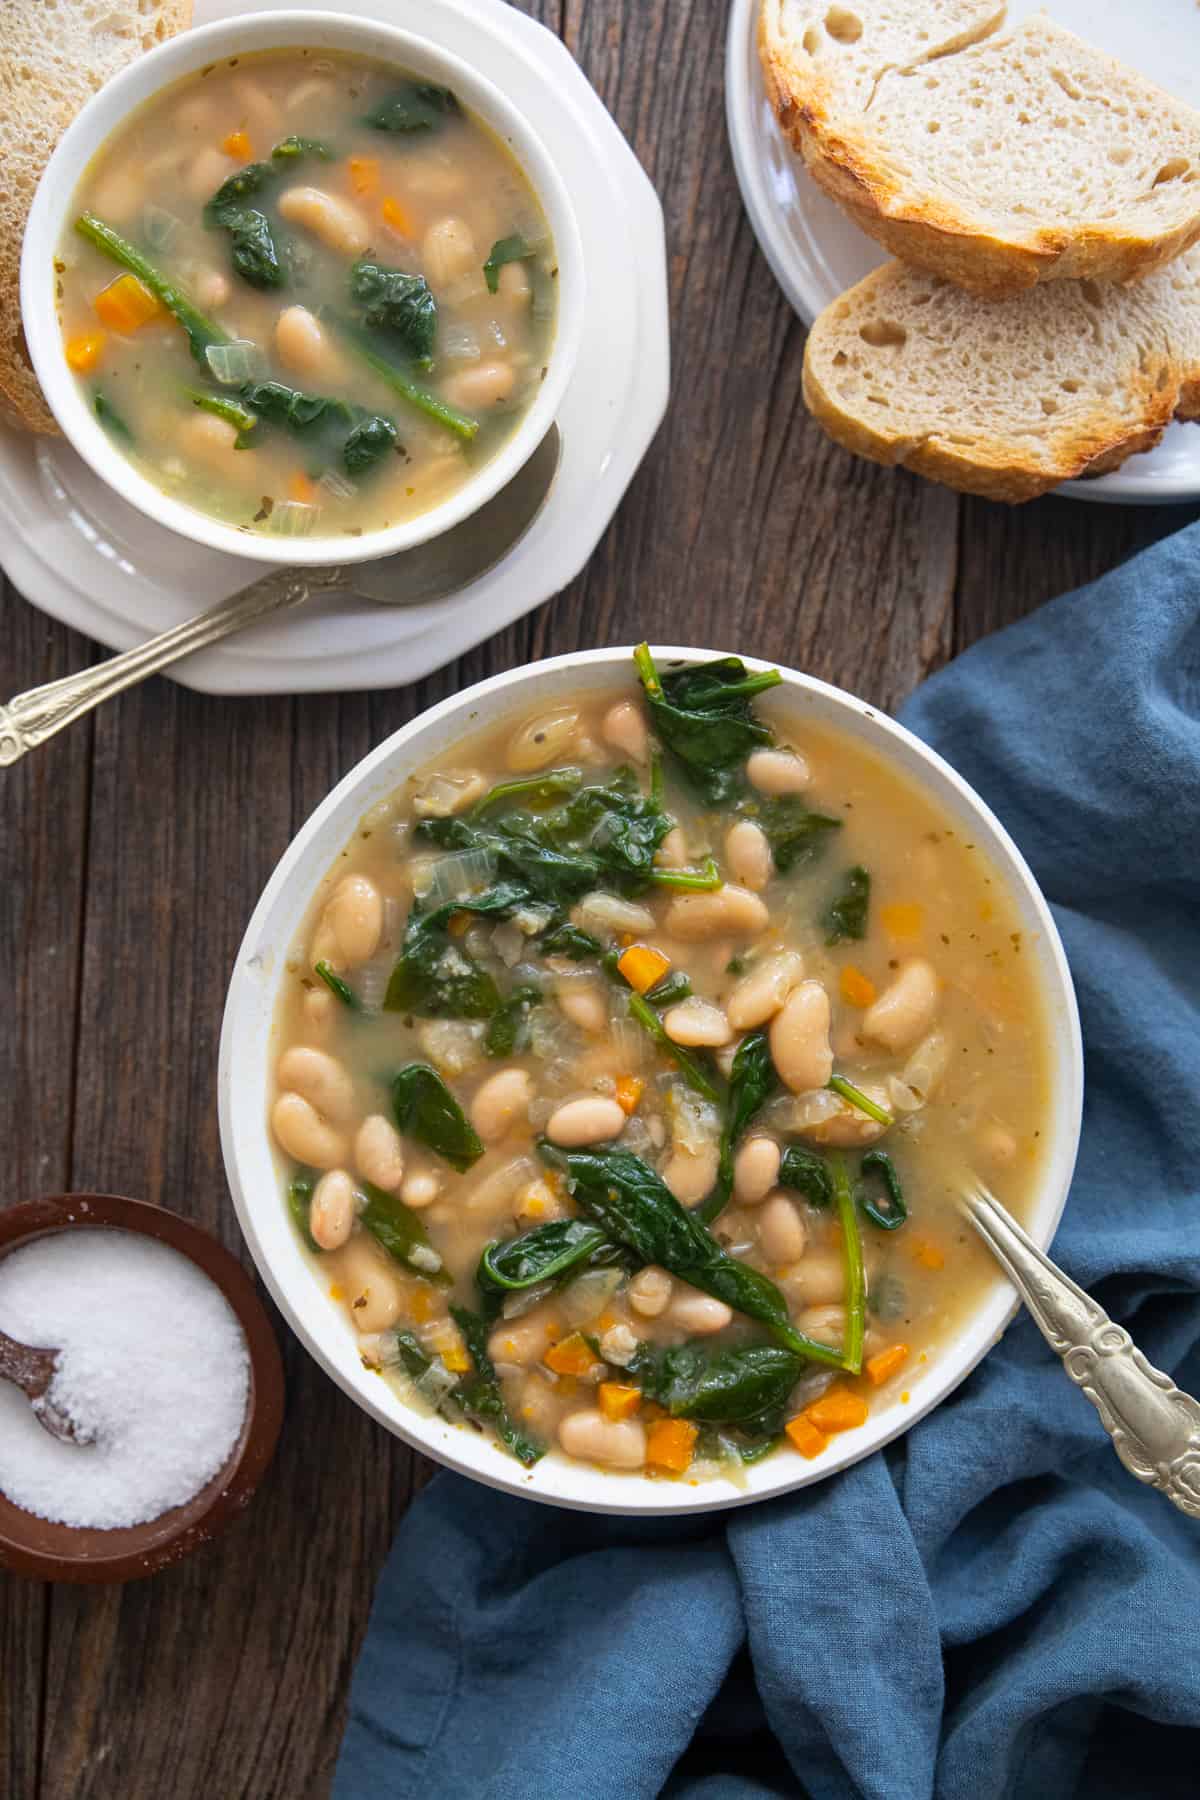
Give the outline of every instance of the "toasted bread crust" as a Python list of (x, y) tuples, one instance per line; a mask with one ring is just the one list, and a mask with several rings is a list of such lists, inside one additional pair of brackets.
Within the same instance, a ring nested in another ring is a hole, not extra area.
[(817, 68), (803, 69), (773, 40), (764, 3), (758, 20), (758, 47), (767, 93), (784, 133), (816, 183), (850, 215), (856, 225), (894, 255), (987, 299), (1008, 299), (1040, 281), (1052, 279), (1098, 279), (1127, 282), (1141, 278), (1175, 259), (1200, 239), (1200, 213), (1173, 230), (1148, 233), (1097, 224), (1068, 231), (1034, 228), (1021, 240), (988, 232), (979, 221), (937, 195), (922, 196), (905, 190), (880, 158), (878, 149), (851, 118), (838, 117), (831, 83)]

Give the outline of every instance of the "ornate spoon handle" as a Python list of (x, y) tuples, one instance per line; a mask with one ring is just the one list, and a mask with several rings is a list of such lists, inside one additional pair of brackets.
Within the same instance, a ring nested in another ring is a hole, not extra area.
[(289, 569), (273, 571), (205, 612), (129, 650), (92, 667), (22, 693), (0, 708), (0, 768), (10, 765), (104, 700), (182, 657), (209, 646), (276, 611), (298, 605), (314, 593), (348, 585), (348, 570), (341, 568), (324, 568), (305, 573)]
[(1012, 1216), (987, 1189), (974, 1182), (968, 1185), (962, 1199), (969, 1217), (1010, 1276), (1046, 1340), (1061, 1358), (1068, 1376), (1093, 1403), (1122, 1463), (1137, 1479), (1158, 1489), (1185, 1514), (1200, 1519), (1200, 1403), (1177, 1388), (1170, 1377), (1150, 1364), (1121, 1327), (1038, 1248)]

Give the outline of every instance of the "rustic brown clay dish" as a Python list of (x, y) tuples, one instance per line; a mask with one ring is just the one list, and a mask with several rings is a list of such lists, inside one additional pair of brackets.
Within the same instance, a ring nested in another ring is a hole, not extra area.
[(0, 1491), (0, 1567), (40, 1579), (78, 1583), (121, 1582), (146, 1576), (179, 1561), (212, 1539), (248, 1505), (272, 1457), (282, 1421), (284, 1392), (281, 1357), (271, 1324), (251, 1281), (236, 1259), (207, 1232), (176, 1214), (148, 1202), (114, 1195), (80, 1194), (47, 1197), (22, 1203), (0, 1212), (0, 1257), (40, 1236), (75, 1228), (119, 1228), (150, 1236), (186, 1256), (219, 1286), (245, 1333), (250, 1365), (249, 1397), (242, 1432), (224, 1468), (189, 1501), (144, 1524), (118, 1529), (85, 1529), (48, 1521), (15, 1506)]

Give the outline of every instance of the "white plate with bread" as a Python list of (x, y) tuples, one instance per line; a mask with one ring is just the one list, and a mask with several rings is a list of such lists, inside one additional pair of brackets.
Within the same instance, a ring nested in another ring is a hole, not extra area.
[(1139, 504), (1200, 499), (1200, 429), (1187, 421), (1200, 415), (1200, 62), (1200, 10), (1194, 0), (1051, 0), (1048, 12), (1019, 0), (793, 0), (733, 0), (725, 80), (728, 126), (741, 190), (760, 245), (791, 304), (813, 328), (806, 351), (805, 397), (813, 414), (846, 449), (991, 498), (1022, 501), (1054, 488), (1081, 498)]

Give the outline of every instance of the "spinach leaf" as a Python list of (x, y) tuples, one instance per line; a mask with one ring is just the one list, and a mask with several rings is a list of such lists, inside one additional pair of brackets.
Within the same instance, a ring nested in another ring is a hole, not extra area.
[(841, 891), (831, 902), (824, 916), (823, 922), (827, 933), (826, 944), (830, 946), (847, 939), (860, 940), (866, 937), (871, 880), (869, 873), (862, 865), (853, 865), (845, 874)]
[(582, 784), (582, 772), (578, 767), (569, 766), (497, 783), (471, 808), (468, 817), (476, 821), (495, 806), (522, 799), (531, 807), (544, 808), (563, 796), (574, 793)]
[(502, 266), (509, 263), (525, 260), (533, 255), (533, 251), (521, 234), (513, 234), (494, 243), (482, 268), (489, 293), (497, 294), (499, 286), (499, 273)]
[(798, 1145), (791, 1145), (785, 1151), (781, 1160), (778, 1180), (780, 1185), (802, 1193), (815, 1206), (822, 1208), (831, 1206), (833, 1201), (833, 1182), (828, 1166), (822, 1157)]
[[(258, 425), (258, 416), (239, 402), (225, 395), (200, 390), (184, 389), (184, 394), (196, 408), (210, 413), (233, 425), (240, 434), (248, 434)], [(245, 447), (240, 439), (233, 448)]]
[(496, 1373), (487, 1350), (488, 1327), (486, 1319), (463, 1307), (451, 1304), (450, 1313), (461, 1332), (474, 1367), (471, 1375), (461, 1377), (453, 1396), (468, 1417), (479, 1423), (491, 1425), (502, 1444), (525, 1466), (532, 1466), (544, 1453), (544, 1449), (524, 1435), (515, 1424), (507, 1410)]
[[(902, 1186), (891, 1158), (886, 1152), (876, 1149), (868, 1151), (863, 1157), (860, 1166), (860, 1182), (856, 1195), (859, 1206), (868, 1219), (879, 1228), (890, 1232), (899, 1228), (908, 1219), (908, 1210)], [(869, 1186), (872, 1176), (877, 1176), (887, 1198), (883, 1205), (872, 1196)]]
[(392, 333), (412, 358), (424, 368), (430, 365), (437, 323), (437, 308), (434, 296), (423, 276), (409, 273), (362, 258), (351, 267), (349, 280), (350, 298), (364, 308), (366, 325)]
[(488, 1057), (507, 1057), (525, 1049), (529, 1036), (528, 1013), (530, 1008), (541, 1000), (540, 990), (532, 985), (518, 987), (503, 1000), (489, 1022), (484, 1041)]
[(437, 1251), (433, 1249), (424, 1226), (416, 1215), (395, 1195), (380, 1190), (367, 1181), (360, 1186), (368, 1201), (359, 1216), (362, 1223), (392, 1258), (421, 1276), (440, 1285), (449, 1285), (451, 1280)]
[(776, 871), (780, 874), (788, 874), (796, 868), (816, 859), (825, 848), (828, 834), (842, 826), (840, 820), (809, 810), (798, 794), (756, 799), (744, 804), (741, 810), (758, 824), (768, 838)]
[(375, 465), (396, 444), (397, 434), (394, 424), (384, 416), (374, 415), (360, 420), (349, 433), (342, 447), (342, 464), (347, 473), (353, 475), (362, 474)]
[(305, 432), (320, 421), (349, 421), (352, 416), (350, 408), (344, 401), (295, 389), (275, 380), (246, 381), (238, 388), (243, 401), (264, 419), (298, 432)]
[(682, 969), (674, 969), (666, 974), (646, 992), (644, 998), (658, 1010), (687, 998), (692, 994), (692, 985), (689, 977)]
[(432, 1367), (433, 1359), (425, 1352), (411, 1332), (404, 1330), (397, 1330), (394, 1335), (397, 1349), (404, 1369), (414, 1380), (418, 1379)]
[(889, 1127), (895, 1122), (892, 1114), (878, 1104), (845, 1077), (834, 1074), (826, 1084), (829, 1090), (836, 1093), (849, 1104), (883, 1126)]
[(628, 1368), (649, 1399), (666, 1408), (671, 1415), (715, 1424), (738, 1425), (749, 1432), (775, 1434), (781, 1429), (791, 1390), (808, 1367), (805, 1357), (777, 1345), (757, 1345), (724, 1351), (695, 1343), (663, 1350), (644, 1345)]
[(193, 358), (207, 371), (206, 349), (216, 345), (228, 345), (231, 341), (228, 335), (202, 313), (181, 290), (171, 282), (130, 243), (94, 214), (85, 211), (75, 220), (74, 230), (113, 261), (133, 273), (172, 315), (185, 331)]
[(483, 1144), (454, 1096), (438, 1073), (427, 1064), (413, 1063), (400, 1070), (393, 1079), (391, 1097), (394, 1116), (402, 1134), (415, 1137), (434, 1151), (461, 1173), (474, 1164), (483, 1153)]
[(357, 994), (343, 978), (334, 972), (326, 961), (318, 961), (315, 966), (315, 972), (332, 994), (351, 1011), (361, 1014), (364, 1010), (362, 1002)]
[(264, 213), (246, 204), (246, 200), (274, 182), (278, 171), (268, 163), (253, 163), (228, 177), (204, 207), (204, 217), (207, 225), (227, 230), (231, 240), (231, 259), (234, 269), (249, 284), (260, 289), (277, 288), (285, 284), (285, 272), (269, 221)]
[(310, 1205), (316, 1182), (316, 1176), (310, 1171), (296, 1175), (288, 1184), (287, 1193), (288, 1206), (294, 1223), (304, 1243), (310, 1251), (319, 1252), (319, 1247), (312, 1235), (310, 1225)]
[(369, 331), (355, 320), (339, 317), (330, 307), (322, 307), (321, 318), (332, 326), (366, 366), (410, 407), (435, 421), (465, 441), (472, 441), (479, 431), (479, 421), (465, 414), (413, 379), (411, 373), (380, 353)]
[(606, 1233), (598, 1226), (578, 1218), (551, 1222), (504, 1241), (490, 1243), (481, 1255), (476, 1274), (477, 1284), (481, 1291), (516, 1292), (561, 1276), (591, 1261), (596, 1252), (603, 1250), (610, 1253), (608, 1260), (614, 1259), (615, 1247)]
[(660, 677), (646, 643), (635, 650), (635, 662), (647, 699), (652, 725), (663, 745), (672, 754), (691, 787), (712, 807), (729, 802), (741, 788), (745, 761), (753, 749), (773, 742), (771, 730), (754, 717), (750, 698), (783, 680), (777, 670), (751, 676), (737, 657), (718, 659)]
[(540, 939), (539, 946), (543, 956), (560, 955), (577, 962), (600, 956), (602, 947), (598, 941), (588, 933), (565, 921), (552, 924)]
[(293, 162), (310, 155), (324, 161), (335, 160), (337, 152), (323, 140), (290, 134), (275, 145), (271, 152), (272, 160)]
[(765, 1030), (756, 1030), (747, 1035), (739, 1046), (732, 1065), (725, 1124), (721, 1139), (717, 1185), (696, 1210), (697, 1216), (709, 1225), (720, 1214), (732, 1193), (734, 1152), (738, 1141), (753, 1117), (780, 1084), (770, 1053), (768, 1034)]
[(397, 134), (408, 134), (439, 129), (446, 119), (459, 111), (458, 101), (450, 90), (432, 83), (406, 82), (395, 89), (366, 116), (363, 122), (371, 128)]
[(122, 416), (103, 392), (98, 390), (93, 397), (93, 410), (96, 417), (111, 436), (129, 445), (134, 443), (134, 435)]
[(805, 1337), (792, 1325), (784, 1295), (766, 1276), (729, 1256), (710, 1235), (702, 1221), (679, 1204), (659, 1176), (635, 1155), (622, 1150), (559, 1152), (543, 1140), (539, 1147), (546, 1159), (565, 1167), (577, 1205), (619, 1243), (628, 1247), (643, 1264), (655, 1263), (769, 1328), (776, 1341), (799, 1355), (841, 1367), (842, 1353)]
[(479, 896), (452, 901), (424, 915), (414, 909), (409, 916), (397, 961), (393, 968), (383, 1002), (383, 1010), (446, 1018), (490, 1019), (500, 1008), (501, 997), (493, 977), (476, 963), (466, 950), (448, 939), (446, 927), (457, 911), (504, 918), (525, 902), (525, 889), (511, 883), (497, 885)]

